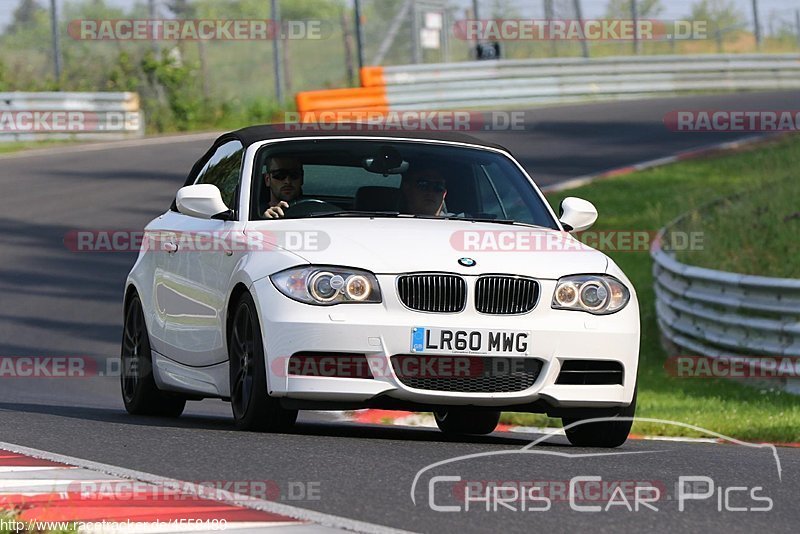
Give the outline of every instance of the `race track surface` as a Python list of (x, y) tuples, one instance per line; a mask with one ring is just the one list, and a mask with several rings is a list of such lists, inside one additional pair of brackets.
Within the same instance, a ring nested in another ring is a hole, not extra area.
[[(138, 418), (124, 414), (116, 377), (63, 379), (0, 378), (0, 440), (184, 480), (271, 480), (284, 490), (291, 482), (319, 484), (320, 498), (285, 501), (292, 505), (401, 529), (428, 532), (530, 531), (590, 528), (594, 533), (634, 529), (687, 529), (714, 532), (744, 532), (768, 525), (772, 532), (795, 531), (800, 514), (792, 499), (800, 493), (799, 450), (779, 448), (780, 470), (771, 450), (744, 446), (633, 440), (605, 457), (574, 457), (598, 451), (568, 447), (563, 436), (532, 448), (530, 453), (515, 453), (540, 435), (509, 433), (455, 441), (435, 431), (337, 422), (331, 414), (304, 413), (292, 434), (266, 435), (234, 432), (228, 405), (216, 400), (190, 403), (185, 416), (177, 420)], [(86, 356), (101, 363), (119, 356), (123, 282), (135, 258), (135, 253), (70, 252), (62, 240), (71, 230), (138, 229), (167, 208), (191, 166), (210, 144), (211, 135), (103, 148), (68, 147), (45, 153), (0, 159), (0, 300), (0, 356)], [(528, 111), (525, 131), (476, 133), (508, 147), (541, 185), (551, 185), (575, 177), (752, 135), (670, 132), (661, 121), (666, 112), (685, 109), (797, 109), (800, 99), (795, 91), (690, 97), (569, 106)], [(659, 487), (662, 493), (657, 512), (644, 506), (637, 512), (620, 505), (607, 512), (572, 511), (562, 486), (576, 475), (598, 475), (605, 481), (634, 481)], [(546, 511), (485, 510), (485, 503), (477, 502), (461, 513), (434, 511), (429, 506), (430, 487), (435, 488), (433, 502), (463, 506), (464, 484), (500, 480), (548, 481), (552, 507)], [(675, 487), (679, 476), (709, 476), (716, 482), (713, 498), (688, 502), (681, 513)], [(417, 472), (432, 463), (462, 455), (488, 452), (503, 453), (447, 464), (421, 474), (412, 503), (412, 482)], [(775, 501), (771, 512), (730, 512), (727, 507), (764, 507), (754, 496), (767, 495)], [(461, 476), (462, 482), (429, 482), (433, 475)]]

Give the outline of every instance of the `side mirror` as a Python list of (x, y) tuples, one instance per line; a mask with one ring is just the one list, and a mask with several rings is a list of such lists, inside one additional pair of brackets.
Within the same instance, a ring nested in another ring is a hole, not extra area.
[(568, 197), (563, 199), (560, 205), (560, 221), (566, 230), (570, 232), (577, 232), (586, 230), (592, 226), (598, 217), (598, 213), (595, 207), (591, 202), (575, 197)]
[(176, 203), (178, 209), (180, 213), (190, 216), (205, 219), (219, 218), (220, 219), (228, 219), (231, 212), (222, 200), (221, 193), (218, 187), (212, 184), (196, 184), (183, 187), (177, 192)]

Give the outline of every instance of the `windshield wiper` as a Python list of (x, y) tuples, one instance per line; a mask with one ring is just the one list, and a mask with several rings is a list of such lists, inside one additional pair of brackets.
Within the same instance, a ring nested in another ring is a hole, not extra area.
[(414, 218), (427, 219), (438, 219), (464, 221), (475, 222), (493, 223), (509, 225), (516, 225), (536, 228), (551, 229), (549, 227), (507, 219), (501, 219), (481, 217), (462, 216), (454, 215), (442, 215), (438, 216), (432, 215), (410, 215)]
[(400, 215), (400, 213), (395, 211), (364, 211), (342, 210), (344, 211), (328, 212), (314, 212), (307, 215), (304, 217), (311, 218), (340, 217), (396, 217)]
[(452, 215), (444, 215), (440, 216), (430, 215), (418, 215), (396, 212), (398, 211), (378, 211), (356, 210), (342, 210), (344, 211), (324, 212), (314, 212), (300, 218), (322, 218), (345, 217), (368, 217), (391, 218), (395, 217), (402, 218), (412, 218), (436, 220), (451, 220), (475, 222), (492, 223), (508, 225), (514, 225), (537, 228), (550, 229), (549, 227), (516, 221), (509, 219), (501, 219)]

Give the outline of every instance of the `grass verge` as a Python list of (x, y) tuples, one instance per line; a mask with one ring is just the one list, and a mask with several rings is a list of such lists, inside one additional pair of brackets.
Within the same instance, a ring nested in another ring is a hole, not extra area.
[(17, 152), (24, 150), (42, 148), (77, 143), (81, 141), (67, 139), (61, 140), (52, 140), (30, 141), (20, 141), (0, 142), (0, 154), (5, 154)]
[(789, 174), (759, 189), (735, 198), (725, 199), (719, 203), (688, 218), (681, 227), (689, 232), (704, 232), (704, 250), (681, 250), (676, 257), (682, 262), (708, 268), (747, 274), (789, 278), (800, 278), (800, 247), (797, 242), (800, 231), (800, 176)]
[[(767, 274), (797, 276), (800, 265), (796, 236), (800, 234), (800, 216), (793, 215), (800, 209), (796, 174), (800, 164), (800, 136), (791, 136), (729, 154), (674, 164), (594, 183), (577, 189), (548, 195), (549, 200), (554, 207), (566, 196), (585, 197), (597, 206), (600, 217), (593, 231), (611, 230), (656, 231), (679, 215), (720, 198), (744, 192), (738, 205), (722, 203), (708, 221), (695, 218), (690, 224), (709, 233), (706, 250), (685, 254), (684, 261), (716, 268), (735, 267), (750, 263)], [(671, 420), (692, 424), (730, 436), (750, 441), (800, 442), (800, 398), (768, 387), (754, 388), (724, 379), (680, 378), (668, 376), (664, 369), (666, 355), (661, 346), (655, 315), (651, 257), (644, 251), (607, 252), (630, 278), (637, 291), (641, 310), (642, 332), (637, 416)], [(633, 433), (656, 435), (699, 435), (675, 426), (636, 422)], [(535, 426), (542, 426), (555, 421), (540, 415), (510, 413), (503, 416), (503, 422)], [(789, 261), (783, 254), (793, 254), (794, 261)], [(764, 232), (776, 234), (767, 239)], [(785, 269), (782, 263), (794, 263)]]

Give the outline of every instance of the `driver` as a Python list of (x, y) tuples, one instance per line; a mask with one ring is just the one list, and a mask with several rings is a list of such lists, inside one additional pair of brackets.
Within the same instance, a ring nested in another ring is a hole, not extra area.
[(304, 173), (302, 163), (296, 158), (284, 156), (279, 156), (268, 159), (267, 171), (264, 176), (266, 186), (270, 193), (269, 207), (264, 213), (265, 218), (271, 219), (284, 217), (284, 209), (289, 208), (289, 202), (296, 201), (302, 198), (302, 189)]

